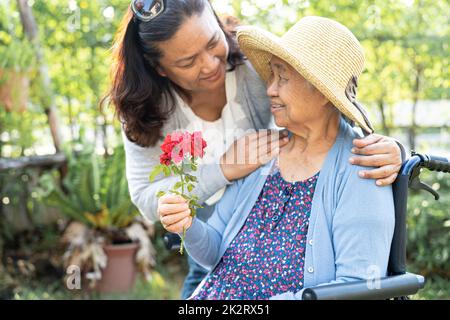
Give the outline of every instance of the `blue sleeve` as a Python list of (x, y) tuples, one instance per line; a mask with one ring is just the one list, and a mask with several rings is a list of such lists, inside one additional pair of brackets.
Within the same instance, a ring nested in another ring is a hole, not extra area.
[(221, 199), (216, 205), (213, 213), (207, 222), (204, 222), (194, 217), (191, 227), (186, 231), (185, 246), (188, 253), (197, 263), (207, 269), (211, 269), (216, 263), (219, 258), (219, 254), (222, 241), (222, 237), (229, 221), (234, 213), (235, 203), (242, 181), (240, 180), (227, 187), (226, 191)]

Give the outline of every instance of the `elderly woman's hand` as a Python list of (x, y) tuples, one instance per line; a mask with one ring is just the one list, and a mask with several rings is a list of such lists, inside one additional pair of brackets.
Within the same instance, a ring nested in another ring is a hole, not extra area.
[(377, 169), (366, 171), (360, 171), (359, 174), (362, 178), (377, 179), (377, 185), (382, 186), (391, 184), (395, 181), (402, 164), (401, 150), (396, 141), (392, 138), (376, 134), (372, 134), (362, 139), (355, 139), (353, 143), (355, 147), (351, 150), (354, 154), (363, 155), (362, 157), (354, 157), (350, 158), (350, 162), (356, 165), (378, 167)]
[(258, 132), (246, 135), (235, 141), (221, 158), (220, 161), (221, 168), (226, 179), (230, 181), (242, 178), (248, 175), (278, 155), (281, 148), (289, 142), (288, 133), (286, 130), (281, 131), (275, 130), (263, 130)]
[(159, 198), (157, 211), (161, 222), (164, 228), (168, 231), (172, 233), (182, 233), (190, 227), (192, 223), (192, 218), (190, 209), (186, 200), (180, 196), (167, 194)]

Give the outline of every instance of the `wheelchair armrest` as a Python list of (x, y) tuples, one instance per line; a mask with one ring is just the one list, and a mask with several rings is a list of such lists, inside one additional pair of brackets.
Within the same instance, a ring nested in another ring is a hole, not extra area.
[(179, 235), (174, 233), (166, 233), (163, 238), (166, 249), (170, 251), (171, 250), (176, 250), (180, 249), (181, 245), (181, 239)]
[(302, 300), (359, 300), (386, 299), (410, 295), (414, 294), (425, 285), (425, 279), (423, 276), (410, 273), (399, 275), (381, 278), (377, 284), (377, 280), (362, 280), (339, 284), (334, 284), (314, 287), (305, 289), (302, 295)]

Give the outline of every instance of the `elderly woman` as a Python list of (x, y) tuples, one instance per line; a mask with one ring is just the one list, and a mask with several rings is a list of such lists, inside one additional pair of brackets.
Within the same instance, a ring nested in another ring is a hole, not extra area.
[[(318, 17), (305, 17), (280, 38), (256, 27), (243, 27), (238, 33), (238, 40), (242, 49), (257, 71), (268, 84), (267, 93), (271, 101), (271, 111), (278, 126), (287, 128), (291, 133), (291, 140), (282, 148), (278, 157), (247, 177), (237, 181), (229, 187), (207, 223), (195, 218), (172, 219), (170, 231), (182, 232), (183, 228), (187, 228), (185, 241), (186, 249), (194, 260), (211, 271), (193, 294), (192, 299), (299, 299), (303, 288), (319, 285), (365, 279), (386, 274), (390, 247), (394, 226), (394, 208), (391, 186), (377, 187), (373, 181), (362, 179), (355, 173), (362, 168), (350, 165), (347, 160), (351, 154), (352, 140), (360, 136), (349, 123), (357, 123), (364, 132), (371, 133), (373, 129), (363, 109), (355, 99), (357, 80), (363, 70), (364, 56), (360, 43), (346, 27), (329, 19)], [(161, 221), (168, 221), (169, 217), (162, 217)]]

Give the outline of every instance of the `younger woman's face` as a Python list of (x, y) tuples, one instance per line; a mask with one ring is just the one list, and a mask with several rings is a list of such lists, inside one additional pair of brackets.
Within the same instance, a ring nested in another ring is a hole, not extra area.
[(163, 53), (157, 70), (161, 76), (167, 77), (173, 82), (185, 90), (192, 92), (196, 92), (214, 90), (224, 85), (229, 48), (225, 36), (212, 12), (209, 8), (205, 8), (202, 14), (187, 18), (180, 28), (170, 40), (159, 43), (158, 46)]

